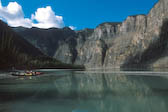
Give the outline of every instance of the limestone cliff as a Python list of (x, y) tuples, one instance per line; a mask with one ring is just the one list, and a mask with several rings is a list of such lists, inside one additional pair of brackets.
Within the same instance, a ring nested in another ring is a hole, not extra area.
[(126, 18), (126, 20), (121, 23), (106, 23), (100, 24), (97, 28), (93, 29), (86, 29), (79, 31), (74, 31), (67, 28), (59, 29), (54, 29), (56, 28), (44, 30), (38, 29), (26, 29), (22, 30), (18, 28), (15, 28), (15, 31), (19, 33), (26, 39), (39, 48), (45, 53), (66, 63), (77, 64), (84, 65), (89, 68), (94, 68), (98, 67), (102, 68), (123, 67), (135, 67), (139, 66), (146, 67), (168, 67), (167, 63), (168, 61), (167, 53), (168, 31), (168, 0), (161, 0), (156, 3), (154, 7), (150, 10), (148, 15), (140, 15), (130, 16)]

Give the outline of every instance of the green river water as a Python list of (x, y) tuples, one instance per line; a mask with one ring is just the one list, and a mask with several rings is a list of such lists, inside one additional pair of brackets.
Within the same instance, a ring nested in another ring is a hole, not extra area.
[(6, 77), (0, 78), (0, 112), (168, 112), (168, 72), (140, 71), (129, 71), (131, 72), (123, 71), (110, 71), (96, 70), (84, 71), (62, 70), (55, 70), (43, 69), (44, 75), (35, 77)]

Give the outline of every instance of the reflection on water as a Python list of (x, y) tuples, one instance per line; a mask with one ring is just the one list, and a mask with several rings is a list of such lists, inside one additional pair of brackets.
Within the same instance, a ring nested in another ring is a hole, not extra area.
[(136, 75), (135, 71), (135, 77), (132, 73), (120, 72), (114, 72), (88, 71), (90, 72), (82, 71), (70, 71), (48, 70), (42, 70), (47, 74), (40, 77), (18, 78), (0, 79), (0, 112), (167, 112), (168, 110), (168, 80), (167, 76), (159, 76), (159, 72), (154, 74), (158, 76), (154, 76), (149, 75), (149, 72), (141, 74), (143, 76)]

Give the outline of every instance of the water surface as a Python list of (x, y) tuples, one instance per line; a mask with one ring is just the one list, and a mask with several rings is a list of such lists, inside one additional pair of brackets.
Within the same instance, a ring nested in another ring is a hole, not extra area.
[(139, 72), (135, 71), (131, 72), (121, 71), (103, 71), (99, 70), (93, 71), (84, 71), (62, 70), (47, 70), (44, 69), (40, 71), (44, 71), (45, 75), (38, 77), (12, 77), (0, 78), (0, 112), (168, 112), (168, 73), (164, 71), (164, 72), (143, 71)]

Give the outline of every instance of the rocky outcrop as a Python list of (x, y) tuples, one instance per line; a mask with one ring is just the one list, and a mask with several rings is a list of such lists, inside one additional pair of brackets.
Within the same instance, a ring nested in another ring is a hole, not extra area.
[(102, 68), (113, 67), (133, 67), (137, 66), (148, 67), (168, 67), (168, 65), (163, 63), (168, 62), (167, 53), (166, 49), (168, 44), (167, 45), (168, 19), (167, 21), (168, 15), (168, 0), (161, 0), (156, 3), (154, 7), (150, 10), (148, 15), (141, 15), (129, 16), (124, 22), (120, 23), (106, 23), (100, 24), (97, 28), (93, 29), (86, 29), (79, 31), (73, 31), (68, 28), (58, 29), (52, 28), (54, 29), (48, 29), (44, 30), (35, 28), (29, 29), (25, 29), (25, 30), (17, 28), (17, 32), (21, 34), (26, 39), (39, 48), (45, 53), (66, 63), (84, 65), (88, 68), (94, 68), (98, 67)]

